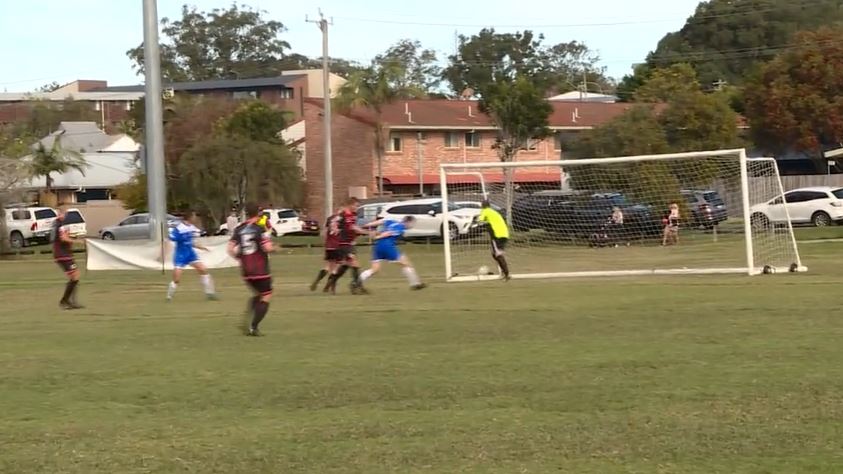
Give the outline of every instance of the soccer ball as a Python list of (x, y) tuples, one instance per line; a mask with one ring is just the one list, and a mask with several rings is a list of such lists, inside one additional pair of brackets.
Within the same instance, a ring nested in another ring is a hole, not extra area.
[(489, 273), (489, 269), (486, 265), (482, 266), (478, 269), (478, 275), (488, 275)]

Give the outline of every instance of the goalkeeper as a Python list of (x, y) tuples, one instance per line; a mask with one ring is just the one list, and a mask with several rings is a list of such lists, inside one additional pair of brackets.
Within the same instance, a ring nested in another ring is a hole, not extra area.
[(509, 229), (504, 219), (499, 212), (492, 208), (489, 200), (484, 200), (481, 205), (481, 212), (477, 217), (477, 221), (485, 223), (490, 234), (492, 255), (500, 268), (504, 280), (508, 281), (510, 278), (509, 268), (505, 256), (505, 248), (509, 238)]

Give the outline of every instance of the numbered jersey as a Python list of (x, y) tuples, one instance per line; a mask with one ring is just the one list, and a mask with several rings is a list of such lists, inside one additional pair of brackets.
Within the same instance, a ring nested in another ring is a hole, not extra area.
[(261, 279), (270, 277), (269, 259), (267, 254), (263, 249), (263, 245), (269, 238), (264, 227), (262, 227), (253, 221), (248, 221), (235, 229), (230, 239), (237, 247), (238, 251), (237, 256), (240, 261), (241, 265), (242, 274), (245, 279)]

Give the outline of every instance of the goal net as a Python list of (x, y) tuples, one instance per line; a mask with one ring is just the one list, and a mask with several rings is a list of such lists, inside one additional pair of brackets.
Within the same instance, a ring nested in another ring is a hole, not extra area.
[[(491, 256), (491, 241), (487, 225), (475, 218), (484, 199), (506, 219), (510, 235), (505, 247), (512, 278), (541, 278), (586, 276), (741, 273), (754, 274), (805, 270), (800, 261), (775, 160), (770, 158), (747, 158), (743, 149), (644, 156), (573, 160), (443, 164), (440, 170), (444, 222), (455, 222), (443, 228), (447, 281), (473, 281), (499, 278), (499, 268)], [(472, 218), (476, 221), (468, 233), (458, 221)]]

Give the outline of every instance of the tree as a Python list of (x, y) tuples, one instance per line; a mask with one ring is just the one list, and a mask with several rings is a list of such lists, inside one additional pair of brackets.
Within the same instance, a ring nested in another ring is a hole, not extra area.
[(639, 102), (653, 103), (660, 102), (668, 102), (680, 96), (702, 92), (695, 71), (689, 64), (679, 63), (665, 68), (661, 68), (650, 71), (648, 80), (634, 92), (634, 101)]
[(393, 87), (399, 90), (414, 90), (421, 94), (428, 94), (434, 92), (442, 81), (442, 69), (438, 64), (436, 51), (428, 49), (423, 49), (420, 42), (416, 40), (403, 39), (394, 44), (383, 53), (378, 55), (374, 58), (373, 63), (381, 67), (388, 67), (392, 64), (398, 64), (402, 73), (395, 78)]
[(52, 174), (57, 173), (62, 174), (75, 169), (84, 175), (87, 165), (82, 155), (76, 151), (63, 149), (61, 145), (61, 135), (56, 135), (52, 145), (48, 150), (41, 142), (32, 154), (30, 165), (31, 167), (31, 175), (34, 177), (45, 177), (46, 183), (46, 191), (51, 194), (53, 182)]
[(45, 84), (41, 86), (36, 89), (36, 92), (52, 92), (60, 88), (61, 88), (61, 84), (55, 81), (52, 81), (52, 82)]
[[(186, 5), (182, 6), (182, 19), (174, 21), (165, 18), (161, 19), (162, 33), (168, 40), (160, 48), (162, 75), (168, 81), (195, 81), (213, 79), (235, 79), (277, 75), (280, 71), (301, 66), (297, 58), (288, 58), (286, 52), (291, 46), (279, 36), (286, 30), (282, 22), (265, 19), (266, 12), (235, 3), (226, 9), (217, 9), (207, 12)], [(143, 74), (143, 44), (126, 52), (139, 74)]]
[[(529, 31), (512, 34), (499, 34), (489, 28), (470, 38), (462, 37), (458, 54), (451, 56), (451, 62), (444, 74), (455, 90), (471, 90), (478, 99), (480, 110), (489, 115), (497, 129), (496, 148), (501, 162), (512, 162), (519, 150), (526, 146), (529, 140), (543, 138), (549, 134), (548, 120), (553, 108), (545, 99), (546, 93), (553, 84), (547, 51), (541, 44), (542, 36), (536, 37)], [(506, 168), (504, 175), (507, 218), (511, 219), (513, 188), (511, 169)]]
[(41, 138), (51, 133), (58, 128), (59, 124), (64, 121), (98, 121), (102, 118), (93, 108), (90, 103), (73, 100), (71, 97), (67, 97), (61, 102), (56, 103), (51, 101), (41, 100), (34, 101), (34, 104), (31, 109), (28, 121), (26, 123), (25, 133), (28, 135)]
[[(664, 68), (676, 63), (691, 63), (705, 88), (722, 80), (737, 85), (743, 85), (749, 73), (776, 55), (793, 47), (795, 34), (800, 31), (837, 23), (843, 20), (843, 8), (838, 0), (816, 0), (795, 2), (791, 0), (711, 0), (700, 4), (681, 30), (667, 34), (647, 58), (647, 64), (652, 68)], [(646, 70), (636, 70), (634, 76), (638, 76), (638, 82), (646, 82)], [(634, 85), (634, 81), (624, 81), (626, 86)]]
[(334, 101), (338, 112), (345, 113), (356, 108), (365, 108), (373, 112), (375, 116), (374, 135), (374, 145), (377, 160), (378, 190), (379, 195), (383, 195), (384, 190), (383, 181), (383, 163), (385, 148), (386, 125), (383, 121), (382, 116), (383, 107), (396, 100), (403, 98), (415, 98), (423, 93), (413, 88), (408, 90), (402, 88), (402, 80), (405, 76), (405, 71), (401, 65), (394, 61), (389, 61), (382, 64), (375, 64), (365, 70), (353, 74), (345, 84), (340, 88)]
[(498, 33), (493, 29), (484, 29), (472, 37), (460, 36), (457, 54), (449, 56), (450, 65), (444, 69), (443, 76), (457, 95), (467, 90), (477, 91), (479, 87), (517, 76), (526, 76), (542, 91), (565, 91), (578, 88), (585, 71), (587, 84), (596, 82), (604, 90), (610, 87), (610, 83), (603, 74), (603, 69), (595, 65), (599, 57), (582, 44), (575, 42), (546, 46), (542, 35), (537, 35), (530, 31), (511, 33)]
[(7, 225), (5, 210), (6, 205), (18, 194), (18, 187), (27, 177), (27, 173), (23, 162), (18, 159), (6, 157), (0, 152), (0, 259), (10, 251), (9, 239), (10, 235)]
[(169, 182), (177, 201), (186, 201), (208, 213), (215, 223), (223, 222), (230, 209), (232, 201), (243, 203), (249, 201), (279, 203), (292, 207), (300, 204), (302, 184), (301, 173), (296, 156), (287, 146), (252, 140), (246, 137), (231, 135), (218, 135), (198, 143), (180, 157), (173, 167), (175, 178)]
[(664, 131), (671, 150), (675, 152), (712, 150), (734, 148), (741, 146), (742, 142), (738, 133), (738, 116), (730, 107), (728, 94), (722, 93), (705, 94), (696, 91), (686, 94), (677, 96), (659, 116), (659, 122)]
[(230, 135), (242, 137), (255, 141), (280, 144), (279, 134), (286, 126), (286, 117), (287, 113), (260, 101), (249, 101), (244, 103), (231, 114), (220, 122), (220, 130)]
[(838, 146), (843, 140), (843, 28), (822, 28), (814, 32), (799, 33), (794, 40), (799, 46), (782, 53), (762, 69), (761, 74), (745, 89), (746, 109), (754, 142), (761, 148), (770, 152), (799, 151), (808, 153), (818, 158), (825, 147)]

